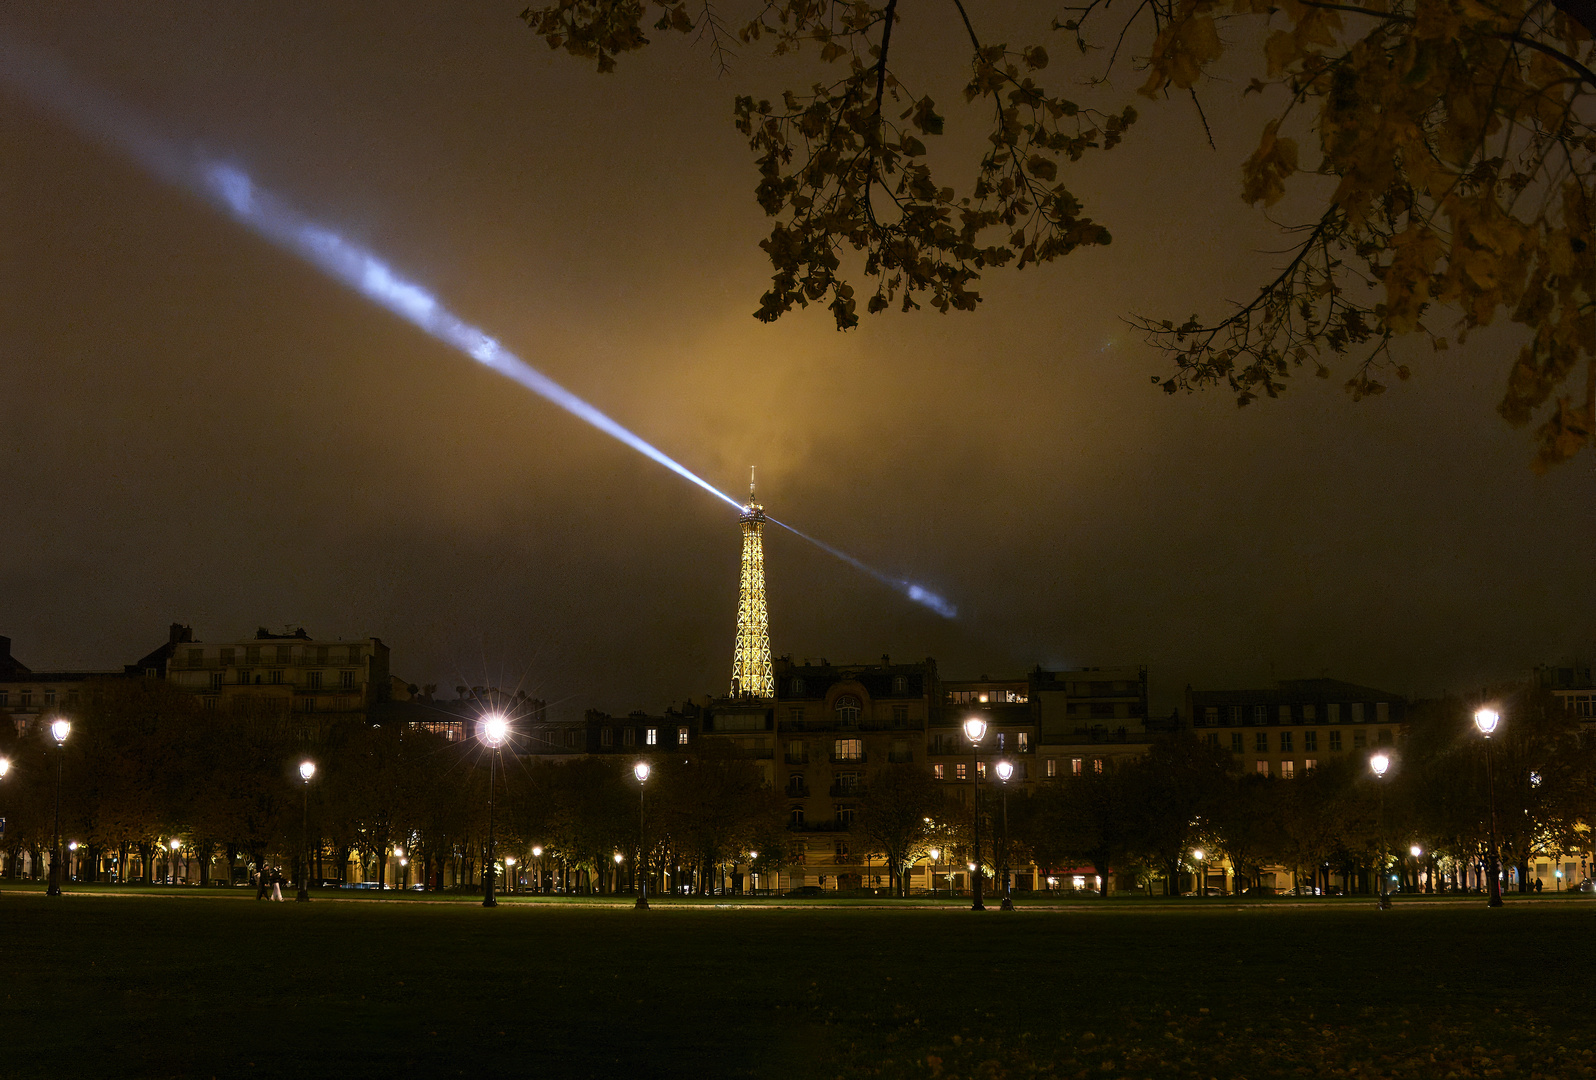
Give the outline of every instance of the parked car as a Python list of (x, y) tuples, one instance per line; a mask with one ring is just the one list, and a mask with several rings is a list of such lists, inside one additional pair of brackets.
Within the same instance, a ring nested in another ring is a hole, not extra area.
[(1596, 894), (1596, 882), (1590, 879), (1586, 879), (1578, 884), (1575, 891), (1587, 894)]

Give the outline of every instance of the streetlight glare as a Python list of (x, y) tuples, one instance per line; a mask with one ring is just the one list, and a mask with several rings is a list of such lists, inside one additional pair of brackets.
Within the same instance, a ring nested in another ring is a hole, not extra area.
[(634, 766), (633, 772), (639, 783), (646, 782), (651, 772), (651, 767), (649, 763), (645, 761), (639, 761)]
[(620, 852), (616, 852), (613, 857), (615, 863), (620, 864), (623, 860), (624, 856)]
[(1194, 858), (1199, 861), (1203, 861), (1204, 857), (1204, 852), (1200, 849), (1195, 849), (1193, 853)]
[(750, 851), (750, 858), (753, 860), (757, 860), (760, 854), (756, 851)]
[(541, 858), (544, 850), (539, 846), (534, 846), (532, 850), (533, 856)]
[(1390, 757), (1383, 753), (1377, 753), (1370, 758), (1369, 764), (1371, 769), (1377, 777), (1383, 777), (1390, 765), (1391, 761)]
[(169, 841), (169, 847), (174, 853), (179, 851), (181, 849), (182, 843), (180, 839), (174, 838)]
[(52, 736), (57, 743), (61, 744), (65, 742), (69, 735), (72, 727), (71, 722), (63, 718), (51, 722), (50, 729)]
[(0, 778), (2, 778), (8, 773), (10, 766), (10, 762), (8, 758), (0, 757)]
[(1410, 855), (1415, 858), (1417, 858), (1422, 855), (1422, 850), (1420, 846), (1415, 844), (1410, 847)]
[(1474, 722), (1481, 733), (1488, 737), (1492, 734), (1498, 725), (1500, 718), (1499, 714), (1494, 710), (1489, 708), (1482, 708), (1475, 713)]
[(995, 768), (1000, 780), (1007, 782), (1012, 776), (1014, 769), (1013, 764), (1005, 760), (1001, 760), (996, 763)]
[(496, 748), (502, 745), (506, 741), (509, 731), (509, 720), (501, 714), (491, 714), (482, 719), (479, 731), (479, 737), (487, 746)]
[(939, 859), (941, 853), (939, 848), (934, 848), (929, 851), (929, 858), (934, 862)]
[(987, 723), (982, 717), (972, 716), (963, 721), (963, 730), (966, 736), (972, 743), (979, 744), (982, 740), (987, 730)]
[(305, 760), (299, 765), (299, 773), (303, 780), (308, 782), (312, 778), (316, 771), (317, 767), (313, 761)]

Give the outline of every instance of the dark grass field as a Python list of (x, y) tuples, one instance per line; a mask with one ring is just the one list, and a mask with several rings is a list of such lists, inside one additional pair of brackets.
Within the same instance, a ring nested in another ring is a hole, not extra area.
[(1402, 902), (1384, 914), (1369, 903), (1110, 903), (1076, 909), (973, 913), (955, 907), (726, 910), (661, 902), (648, 914), (621, 907), (507, 902), (491, 912), (471, 903), (321, 899), (308, 905), (255, 902), (250, 891), (132, 896), (72, 893), (58, 900), (8, 886), (0, 897), (0, 1077), (470, 1076), (587, 1077), (949, 1077), (1596, 1076), (1595, 902), (1578, 899), (1520, 901), (1494, 912), (1477, 902)]

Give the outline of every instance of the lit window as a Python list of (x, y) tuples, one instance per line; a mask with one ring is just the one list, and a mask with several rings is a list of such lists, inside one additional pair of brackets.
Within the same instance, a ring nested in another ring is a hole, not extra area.
[(1006, 737), (1004, 732), (997, 732), (997, 748), (1000, 752), (1005, 749), (1005, 741)]
[(833, 759), (837, 761), (864, 761), (863, 739), (837, 739), (834, 743)]
[(1094, 758), (1092, 761), (1093, 772), (1100, 774), (1104, 772), (1105, 759), (1099, 758)]
[(1077, 776), (1082, 775), (1083, 767), (1083, 759), (1079, 758), (1071, 758), (1071, 774)]
[(958, 780), (964, 780), (968, 778), (967, 765), (961, 762), (956, 764), (955, 769), (955, 778)]
[(986, 779), (987, 773), (986, 762), (982, 761), (977, 761), (977, 773), (980, 779)]
[(942, 764), (933, 764), (933, 777), (937, 780), (943, 780), (945, 777), (945, 766)]
[(1283, 779), (1292, 779), (1295, 775), (1294, 760), (1283, 760), (1280, 764), (1280, 774)]
[(790, 692), (794, 695), (802, 695), (805, 691), (804, 679), (795, 676), (790, 681)]
[(1317, 767), (1317, 760), (1310, 758), (1304, 761), (1304, 772), (1313, 772)]
[(678, 729), (678, 745), (687, 745), (689, 741), (689, 732), (688, 728), (682, 727)]
[(906, 676), (902, 675), (893, 676), (893, 692), (900, 695), (908, 693), (908, 680)]
[(1025, 732), (1017, 733), (1017, 750), (1021, 753), (1026, 753), (1030, 751), (1029, 740), (1029, 733)]
[(1258, 774), (1266, 776), (1269, 775), (1269, 763), (1265, 760), (1257, 760), (1255, 763), (1255, 769)]
[(1046, 759), (1046, 776), (1052, 778), (1057, 776), (1057, 760), (1053, 758)]
[(1338, 730), (1333, 730), (1328, 733), (1328, 750), (1337, 752), (1342, 750), (1342, 733)]
[(658, 739), (658, 729), (651, 727), (646, 730), (645, 741), (645, 745), (652, 746), (657, 745)]

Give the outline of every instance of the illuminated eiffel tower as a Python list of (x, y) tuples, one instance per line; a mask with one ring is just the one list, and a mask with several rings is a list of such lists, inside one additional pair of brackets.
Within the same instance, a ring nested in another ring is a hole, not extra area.
[(767, 698), (775, 696), (765, 590), (762, 536), (763, 525), (766, 520), (762, 505), (756, 501), (752, 476), (749, 499), (740, 516), (742, 535), (741, 579), (731, 692), (735, 696), (746, 694)]

